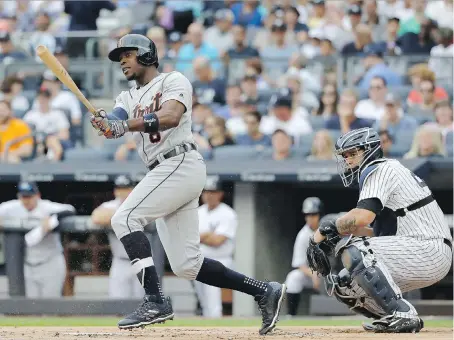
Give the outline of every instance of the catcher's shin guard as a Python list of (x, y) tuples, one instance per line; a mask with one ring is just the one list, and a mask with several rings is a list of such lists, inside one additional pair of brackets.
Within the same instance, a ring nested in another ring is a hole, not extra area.
[(396, 285), (397, 293), (391, 283), (382, 270), (377, 265), (375, 259), (367, 262), (372, 262), (368, 265), (365, 264), (363, 252), (355, 246), (351, 245), (346, 248), (342, 253), (342, 261), (346, 269), (351, 273), (352, 277), (357, 283), (366, 293), (370, 297), (383, 309), (386, 314), (390, 315), (399, 312), (405, 314), (416, 314), (411, 305), (401, 298), (400, 291)]

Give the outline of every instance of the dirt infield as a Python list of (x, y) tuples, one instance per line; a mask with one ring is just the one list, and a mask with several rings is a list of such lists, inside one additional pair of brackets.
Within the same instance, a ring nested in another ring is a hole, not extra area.
[[(162, 327), (156, 328), (150, 327), (143, 329), (131, 331), (121, 331), (117, 328), (111, 327), (1, 327), (0, 332), (0, 340), (34, 340), (43, 339), (48, 340), (55, 339), (88, 340), (98, 339), (107, 340), (157, 339), (166, 340), (186, 339), (191, 340), (229, 340), (252, 339), (264, 339), (265, 337), (259, 336), (257, 328), (231, 327), (208, 327), (204, 328), (196, 327)], [(417, 335), (411, 334), (377, 334), (367, 333), (358, 327), (278, 327), (270, 334), (265, 336), (271, 340), (290, 339), (302, 339), (306, 340), (323, 339), (374, 339), (401, 340), (412, 339), (424, 340), (453, 339), (453, 330), (448, 328), (434, 328), (426, 329)]]

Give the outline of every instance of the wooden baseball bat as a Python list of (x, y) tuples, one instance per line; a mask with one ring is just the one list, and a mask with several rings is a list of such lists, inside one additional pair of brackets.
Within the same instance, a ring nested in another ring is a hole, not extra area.
[(89, 111), (95, 115), (97, 115), (96, 108), (88, 100), (79, 89), (71, 77), (65, 69), (53, 54), (49, 51), (47, 47), (43, 45), (39, 45), (36, 49), (36, 53), (43, 62), (55, 75), (70, 91), (76, 95), (78, 99), (82, 102)]

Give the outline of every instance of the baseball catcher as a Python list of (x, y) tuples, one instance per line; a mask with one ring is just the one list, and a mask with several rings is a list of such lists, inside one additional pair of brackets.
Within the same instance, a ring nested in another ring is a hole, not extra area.
[[(356, 207), (334, 221), (324, 221), (315, 233), (307, 252), (311, 269), (320, 273), (333, 285), (332, 291), (338, 300), (346, 304), (354, 311), (374, 320), (371, 324), (363, 324), (364, 330), (380, 333), (402, 333), (419, 332), (423, 327), (423, 323), (413, 305), (401, 297), (402, 293), (432, 285), (447, 275), (452, 263), (452, 239), (449, 228), (445, 221), (443, 213), (425, 182), (396, 160), (384, 158), (378, 133), (369, 127), (351, 131), (343, 135), (336, 141), (335, 148), (339, 172), (345, 187), (355, 184), (359, 185), (359, 199)], [(341, 260), (344, 268), (336, 275), (332, 275), (328, 259), (330, 253)]]

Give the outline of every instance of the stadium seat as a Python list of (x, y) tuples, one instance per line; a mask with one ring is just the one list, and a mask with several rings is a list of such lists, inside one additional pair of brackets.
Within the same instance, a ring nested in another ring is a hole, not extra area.
[(256, 147), (248, 146), (243, 146), (235, 145), (233, 146), (228, 146), (218, 147), (213, 150), (213, 160), (231, 160), (233, 159), (238, 160), (246, 160), (257, 157), (260, 153)]
[(404, 144), (394, 144), (391, 148), (387, 157), (390, 158), (401, 158), (411, 149)]
[(407, 132), (403, 132), (399, 133), (395, 136), (394, 137), (394, 145), (398, 145), (398, 148), (401, 148), (409, 150), (413, 141), (413, 139), (415, 131), (409, 131)]
[(105, 152), (108, 156), (109, 160), (113, 160), (114, 158), (115, 153), (120, 145), (124, 144), (126, 140), (123, 136), (122, 138), (114, 139), (105, 139), (102, 147), (105, 151)]
[(69, 149), (65, 151), (64, 157), (64, 161), (109, 161), (108, 155), (101, 149), (87, 148), (72, 148), (74, 149)]
[(336, 142), (338, 138), (342, 135), (342, 132), (339, 130), (329, 130), (329, 131), (334, 143)]
[(298, 143), (296, 147), (301, 153), (304, 157), (309, 155), (311, 151), (312, 146), (315, 134), (316, 133), (313, 133), (304, 135), (298, 137)]

